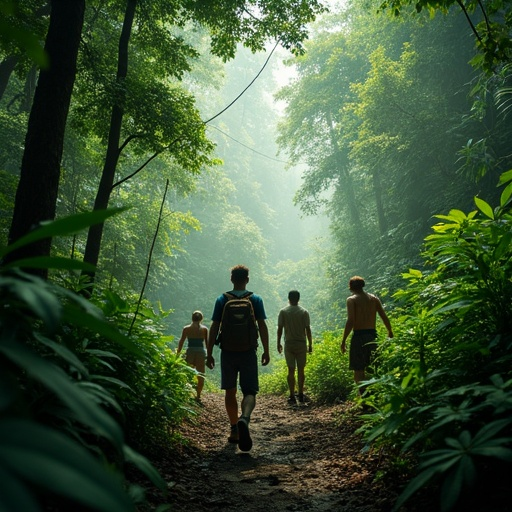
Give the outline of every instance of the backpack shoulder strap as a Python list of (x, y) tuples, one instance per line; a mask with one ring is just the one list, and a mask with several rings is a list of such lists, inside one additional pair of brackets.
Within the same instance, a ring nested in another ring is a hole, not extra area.
[(234, 294), (230, 292), (224, 292), (223, 295), (228, 299), (226, 300), (241, 299), (248, 298), (253, 295), (253, 292), (249, 291), (246, 291), (245, 293), (240, 296)]

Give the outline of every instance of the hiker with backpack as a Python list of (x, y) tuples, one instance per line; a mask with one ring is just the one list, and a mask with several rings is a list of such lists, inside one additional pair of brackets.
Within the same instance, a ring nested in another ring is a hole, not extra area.
[[(264, 367), (270, 362), (268, 329), (265, 321), (266, 315), (262, 298), (246, 289), (249, 279), (249, 269), (241, 264), (231, 268), (232, 290), (221, 295), (216, 299), (208, 339), (206, 366), (212, 370), (216, 365), (212, 354), (214, 345), (220, 345), (221, 353), (221, 389), (225, 390), (225, 406), (231, 428), (228, 442), (237, 443), (240, 450), (248, 451), (253, 447), (249, 429), (250, 418), (256, 403), (256, 395), (259, 390), (257, 350), (259, 337), (263, 348), (261, 363)], [(241, 414), (239, 415), (237, 395), (237, 385), (238, 381), (242, 392)]]

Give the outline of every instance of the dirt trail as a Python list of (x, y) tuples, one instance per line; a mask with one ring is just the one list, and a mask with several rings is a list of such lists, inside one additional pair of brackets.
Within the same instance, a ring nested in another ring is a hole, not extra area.
[[(227, 442), (229, 428), (221, 394), (208, 393), (204, 395), (200, 413), (195, 424), (187, 426), (183, 433), (191, 443), (178, 454), (162, 456), (155, 464), (169, 483), (171, 510), (175, 512), (229, 512), (233, 511), (268, 512), (294, 511), (301, 512), (323, 512), (332, 511), (355, 512), (383, 512), (391, 510), (402, 482), (381, 477), (387, 463), (381, 454), (365, 451), (361, 438), (355, 431), (360, 424), (357, 410), (349, 404), (322, 406), (310, 402), (303, 406), (289, 406), (283, 397), (260, 395), (250, 425), (254, 444), (250, 453), (241, 452), (237, 446)], [(402, 510), (429, 510), (421, 506)]]

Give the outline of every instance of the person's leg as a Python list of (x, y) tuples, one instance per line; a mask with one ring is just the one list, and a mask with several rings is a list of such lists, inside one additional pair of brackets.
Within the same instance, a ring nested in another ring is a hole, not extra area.
[(237, 424), (238, 428), (239, 438), (238, 446), (241, 451), (249, 451), (252, 447), (252, 441), (249, 430), (249, 426), (250, 418), (256, 404), (256, 395), (259, 389), (258, 368), (258, 362), (256, 352), (252, 350), (241, 355), (240, 374), (240, 385), (243, 395), (243, 399), (241, 405), (241, 415), (238, 420)]
[(295, 376), (296, 360), (295, 355), (293, 349), (292, 343), (288, 342), (285, 342), (285, 347), (284, 351), (285, 359), (287, 366), (288, 370), (287, 377), (287, 382), (289, 390), (289, 403), (295, 403)]
[(366, 380), (365, 374), (365, 370), (364, 369), (362, 370), (354, 370), (354, 380), (356, 384), (357, 387), (358, 385), (358, 392), (360, 396), (362, 395), (363, 391), (363, 389), (359, 387), (360, 383), (365, 380)]
[(303, 396), (305, 379), (305, 368), (302, 366), (298, 366), (297, 371), (298, 375), (297, 379), (298, 385), (298, 392), (299, 396)]
[(238, 442), (239, 437), (237, 423), (238, 418), (237, 387), (237, 377), (238, 373), (237, 366), (237, 362), (233, 355), (225, 352), (221, 350), (221, 387), (225, 392), (225, 408), (229, 419), (231, 431), (227, 441), (234, 443)]
[(305, 372), (305, 368), (307, 360), (307, 348), (305, 343), (303, 344), (301, 343), (297, 348), (296, 360), (297, 366), (297, 376), (298, 392), (299, 402), (304, 402), (304, 394)]
[(255, 407), (256, 403), (256, 399), (255, 395), (248, 394), (243, 397), (243, 399), (241, 405), (241, 413), (243, 417), (250, 419), (252, 413)]
[[(196, 367), (197, 371), (203, 374), (205, 373), (205, 358), (203, 354), (198, 354), (198, 356), (196, 362)], [(198, 375), (197, 378), (197, 388), (196, 386), (197, 399), (200, 400), (202, 391), (204, 386), (204, 378), (202, 375)]]
[(235, 386), (235, 388), (225, 389), (225, 406), (228, 417), (231, 425), (236, 425), (238, 418), (238, 404), (236, 394), (237, 391)]
[(295, 368), (293, 367), (288, 367), (287, 381), (289, 389), (289, 393), (290, 398), (293, 398), (295, 393)]

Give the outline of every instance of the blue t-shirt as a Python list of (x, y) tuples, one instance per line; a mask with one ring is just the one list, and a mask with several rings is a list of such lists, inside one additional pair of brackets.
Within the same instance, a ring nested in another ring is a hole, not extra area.
[[(257, 320), (263, 320), (267, 319), (262, 298), (258, 295), (253, 293), (249, 298), (253, 306), (256, 321)], [(228, 299), (223, 293), (222, 295), (217, 298), (212, 316), (212, 321), (216, 321), (220, 323), (222, 318), (223, 309)], [(239, 297), (247, 293), (247, 290), (232, 290), (228, 292)]]

